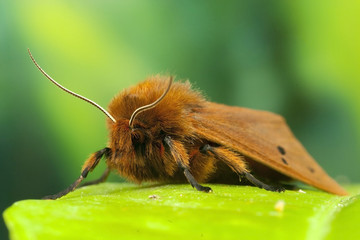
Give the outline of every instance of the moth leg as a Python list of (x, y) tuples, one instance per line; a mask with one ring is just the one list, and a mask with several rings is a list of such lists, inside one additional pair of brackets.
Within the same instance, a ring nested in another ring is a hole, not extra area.
[(286, 189), (280, 186), (271, 186), (266, 184), (262, 182), (256, 178), (251, 174), (249, 172), (245, 172), (244, 175), (247, 180), (256, 186), (260, 188), (262, 188), (269, 191), (278, 192), (282, 192)]
[(209, 153), (213, 154), (216, 158), (222, 161), (241, 177), (245, 177), (249, 182), (258, 187), (269, 191), (280, 192), (284, 191), (285, 189), (283, 187), (271, 186), (264, 183), (259, 180), (252, 175), (246, 167), (245, 161), (240, 156), (229, 150), (223, 147), (213, 147), (208, 144), (206, 144), (200, 148), (200, 152), (204, 154), (209, 154)]
[(172, 155), (178, 165), (183, 171), (185, 176), (193, 188), (195, 187), (198, 191), (208, 192), (212, 192), (212, 189), (209, 187), (203, 186), (198, 183), (191, 173), (189, 169), (189, 158), (187, 153), (184, 147), (181, 142), (171, 139), (171, 137), (167, 135), (164, 139), (164, 141), (169, 148)]
[(111, 149), (109, 148), (104, 148), (92, 154), (89, 158), (85, 163), (82, 169), (82, 172), (78, 179), (66, 189), (58, 193), (53, 195), (46, 196), (42, 199), (56, 199), (61, 197), (67, 194), (75, 189), (83, 180), (83, 179), (87, 177), (88, 173), (94, 169), (99, 162), (101, 158), (105, 155), (105, 156), (109, 156), (111, 153)]
[(98, 184), (104, 182), (105, 182), (108, 177), (110, 173), (110, 168), (106, 168), (106, 169), (102, 175), (100, 176), (101, 177), (92, 181), (89, 181), (81, 185), (81, 187), (92, 185)]
[(187, 167), (183, 167), (184, 173), (184, 174), (189, 182), (194, 189), (194, 187), (199, 191), (208, 192), (212, 192), (212, 189), (209, 187), (200, 185), (195, 179), (192, 175)]

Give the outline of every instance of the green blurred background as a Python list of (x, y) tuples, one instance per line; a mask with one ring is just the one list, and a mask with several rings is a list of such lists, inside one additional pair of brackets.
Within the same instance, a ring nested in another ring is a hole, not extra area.
[[(207, 96), (209, 100), (222, 103), (272, 111), (283, 115), (297, 136), (309, 151), (331, 176), (343, 183), (359, 182), (360, 156), (359, 144), (360, 136), (360, 30), (360, 3), (356, 1), (253, 1), (93, 1), (89, 0), (71, 1), (30, 1), (6, 0), (0, 2), (0, 126), (1, 130), (0, 191), (0, 207), (2, 211), (16, 200), (34, 198), (58, 192), (72, 183), (79, 174), (81, 166), (89, 154), (104, 147), (107, 141), (107, 133), (104, 114), (88, 104), (66, 94), (55, 87), (35, 68), (27, 53), (29, 47), (40, 65), (54, 78), (66, 87), (90, 98), (105, 107), (118, 91), (135, 84), (150, 75), (159, 73), (176, 75), (178, 79), (188, 79)], [(105, 166), (103, 162), (98, 170), (88, 176), (92, 179), (100, 175)], [(4, 239), (8, 235), (2, 223), (0, 239)], [(120, 177), (112, 176), (110, 181), (119, 181)]]

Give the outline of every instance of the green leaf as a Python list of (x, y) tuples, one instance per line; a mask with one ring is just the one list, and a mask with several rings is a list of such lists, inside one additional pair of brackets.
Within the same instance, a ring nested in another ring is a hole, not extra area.
[(27, 200), (16, 202), (4, 212), (4, 218), (12, 239), (170, 239), (269, 239), (340, 239), (355, 239), (360, 238), (360, 201), (359, 197), (360, 185), (354, 185), (346, 189), (351, 192), (351, 196), (341, 197), (315, 190), (289, 191), (282, 193), (270, 192), (250, 186), (210, 185), (214, 191), (208, 194), (194, 190), (188, 185), (137, 185), (126, 183), (106, 183), (98, 185), (81, 188), (58, 200)]

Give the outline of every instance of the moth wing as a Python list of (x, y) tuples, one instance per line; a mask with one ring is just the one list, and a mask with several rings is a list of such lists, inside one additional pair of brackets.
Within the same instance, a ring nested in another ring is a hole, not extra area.
[(200, 114), (197, 114), (194, 123), (197, 135), (209, 141), (217, 143), (232, 149), (285, 175), (331, 193), (342, 195), (348, 194), (339, 184), (328, 175), (310, 155), (292, 133), (283, 117), (273, 113), (262, 111), (238, 107), (234, 107), (208, 102), (208, 106), (202, 109)]

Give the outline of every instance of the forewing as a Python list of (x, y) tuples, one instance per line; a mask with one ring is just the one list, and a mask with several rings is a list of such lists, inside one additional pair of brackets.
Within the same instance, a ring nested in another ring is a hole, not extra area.
[(302, 145), (295, 137), (287, 125), (285, 120), (280, 116), (269, 112), (229, 106), (208, 102), (206, 108), (202, 109), (200, 113), (196, 115), (194, 123), (197, 135), (204, 139), (220, 144), (236, 151), (277, 171), (294, 179), (299, 180), (320, 189), (339, 195), (345, 195), (348, 193), (330, 177), (327, 174), (311, 156)]

